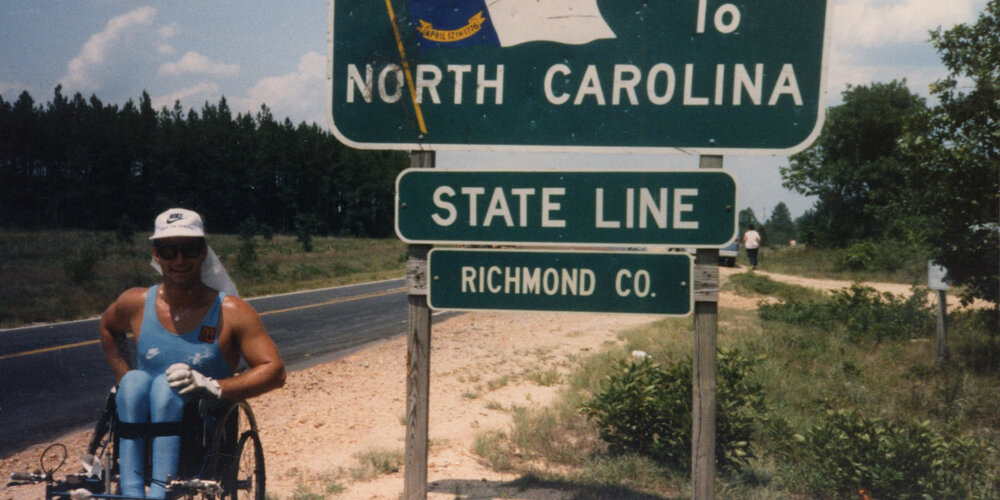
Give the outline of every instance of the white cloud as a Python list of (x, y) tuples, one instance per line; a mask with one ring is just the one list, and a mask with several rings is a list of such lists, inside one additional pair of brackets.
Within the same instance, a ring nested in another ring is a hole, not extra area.
[(256, 113), (262, 104), (266, 104), (278, 121), (290, 116), (293, 122), (304, 121), (325, 124), (326, 88), (326, 56), (313, 51), (302, 56), (295, 71), (284, 75), (263, 78), (249, 89), (246, 97), (232, 99), (234, 109)]
[(929, 38), (928, 32), (939, 27), (947, 28), (955, 24), (973, 19), (976, 5), (981, 2), (974, 0), (838, 0), (834, 4), (833, 42), (838, 45), (846, 45), (870, 48), (886, 43), (925, 42)]
[(929, 41), (929, 31), (939, 28), (948, 29), (956, 24), (974, 22), (977, 14), (984, 4), (984, 0), (951, 0), (946, 2), (938, 0), (834, 0), (827, 78), (828, 104), (836, 104), (847, 84), (865, 85), (875, 81), (885, 82), (905, 79), (911, 91), (928, 96), (928, 85), (945, 75), (945, 68), (937, 62), (936, 54)]
[(159, 43), (156, 48), (158, 53), (164, 56), (172, 56), (176, 52), (173, 46), (168, 43)]
[[(206, 101), (214, 103), (218, 101), (218, 97), (220, 93), (220, 87), (217, 83), (211, 82), (201, 82), (194, 86), (175, 91), (170, 94), (151, 98), (152, 106), (158, 110), (164, 107), (172, 109), (175, 101), (181, 101), (182, 106), (185, 110), (193, 108), (198, 109), (202, 103)], [(194, 101), (198, 101), (197, 106)]]
[(197, 75), (232, 76), (238, 73), (240, 68), (238, 64), (230, 64), (215, 62), (203, 55), (193, 51), (188, 51), (177, 62), (168, 62), (161, 65), (158, 72), (160, 75), (175, 76), (192, 74)]
[(157, 52), (162, 55), (166, 56), (170, 56), (175, 53), (175, 49), (168, 41), (179, 33), (179, 26), (175, 23), (171, 23), (160, 27), (157, 31), (157, 33), (161, 40), (157, 45)]
[(37, 89), (35, 89), (27, 85), (15, 82), (8, 82), (0, 81), (0, 97), (2, 95), (4, 100), (10, 103), (16, 101), (17, 99), (23, 91), (27, 91), (33, 95), (38, 95)]
[(113, 52), (127, 45), (126, 41), (139, 34), (152, 24), (157, 12), (154, 7), (140, 7), (122, 15), (113, 18), (108, 22), (103, 30), (91, 36), (83, 46), (78, 56), (72, 59), (68, 65), (68, 73), (62, 80), (62, 84), (68, 89), (90, 91), (100, 86), (102, 77), (106, 76), (106, 70)]
[(171, 38), (179, 33), (179, 26), (175, 23), (170, 23), (160, 27), (157, 31), (159, 35), (163, 38)]

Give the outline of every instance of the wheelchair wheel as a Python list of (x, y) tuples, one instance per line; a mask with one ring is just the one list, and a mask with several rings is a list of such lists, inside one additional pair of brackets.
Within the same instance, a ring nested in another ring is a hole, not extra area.
[(215, 458), (212, 469), (223, 484), (224, 498), (231, 499), (244, 499), (265, 500), (265, 476), (263, 450), (257, 429), (256, 420), (248, 404), (244, 402), (234, 402), (224, 411), (218, 420), (212, 448)]
[(257, 431), (247, 431), (242, 436), (239, 443), (237, 460), (233, 465), (230, 487), (225, 498), (245, 500), (265, 500), (265, 481), (266, 477), (263, 450)]

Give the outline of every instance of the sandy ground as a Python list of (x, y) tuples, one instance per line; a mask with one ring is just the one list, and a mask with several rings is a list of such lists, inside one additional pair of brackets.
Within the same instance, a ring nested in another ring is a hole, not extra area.
[[(554, 313), (510, 313), (476, 312), (434, 322), (432, 335), (428, 486), (430, 499), (497, 498), (544, 500), (568, 498), (569, 493), (552, 490), (517, 490), (503, 485), (517, 477), (495, 472), (470, 451), (477, 435), (488, 430), (510, 431), (511, 414), (501, 408), (546, 406), (558, 394), (559, 385), (539, 386), (527, 374), (553, 369), (567, 374), (573, 356), (589, 353), (618, 342), (617, 332), (657, 320), (657, 316)], [(352, 479), (351, 470), (359, 468), (358, 454), (374, 451), (402, 452), (405, 444), (406, 378), (407, 339), (401, 337), (373, 345), (340, 359), (291, 373), (284, 388), (252, 400), (265, 448), (269, 498), (290, 499), (300, 486), (320, 494), (331, 480), (347, 489), (328, 498), (361, 499), (399, 499), (403, 491), (403, 469), (368, 480)], [(5, 480), (12, 471), (35, 470), (41, 451), (49, 443), (40, 443), (0, 460), (0, 473)], [(0, 500), (32, 500), (43, 497), (42, 485), (0, 488)], [(838, 289), (851, 285), (844, 281), (807, 279), (758, 271), (775, 279), (823, 289)], [(75, 458), (83, 451), (90, 432), (77, 431), (58, 438)], [(720, 307), (755, 308), (758, 299), (720, 293)], [(866, 283), (879, 290), (899, 294), (908, 294), (909, 285)], [(722, 269), (722, 280), (742, 269)], [(75, 472), (76, 463), (60, 472)]]

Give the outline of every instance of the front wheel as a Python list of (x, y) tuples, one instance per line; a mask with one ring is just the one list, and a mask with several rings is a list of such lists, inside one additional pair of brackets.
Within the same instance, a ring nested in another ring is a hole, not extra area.
[(237, 459), (234, 463), (229, 486), (226, 491), (225, 498), (230, 499), (265, 500), (265, 470), (263, 450), (257, 431), (250, 430), (242, 433), (237, 450)]

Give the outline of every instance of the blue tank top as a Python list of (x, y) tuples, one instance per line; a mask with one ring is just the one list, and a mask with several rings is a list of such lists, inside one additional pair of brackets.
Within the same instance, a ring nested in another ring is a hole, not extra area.
[(157, 285), (148, 289), (141, 329), (137, 345), (137, 361), (138, 369), (155, 376), (164, 373), (169, 366), (175, 363), (185, 363), (202, 374), (218, 379), (231, 377), (235, 373), (223, 356), (218, 344), (218, 322), (225, 293), (221, 291), (200, 326), (189, 332), (182, 334), (175, 334), (166, 330), (159, 321), (156, 311)]

